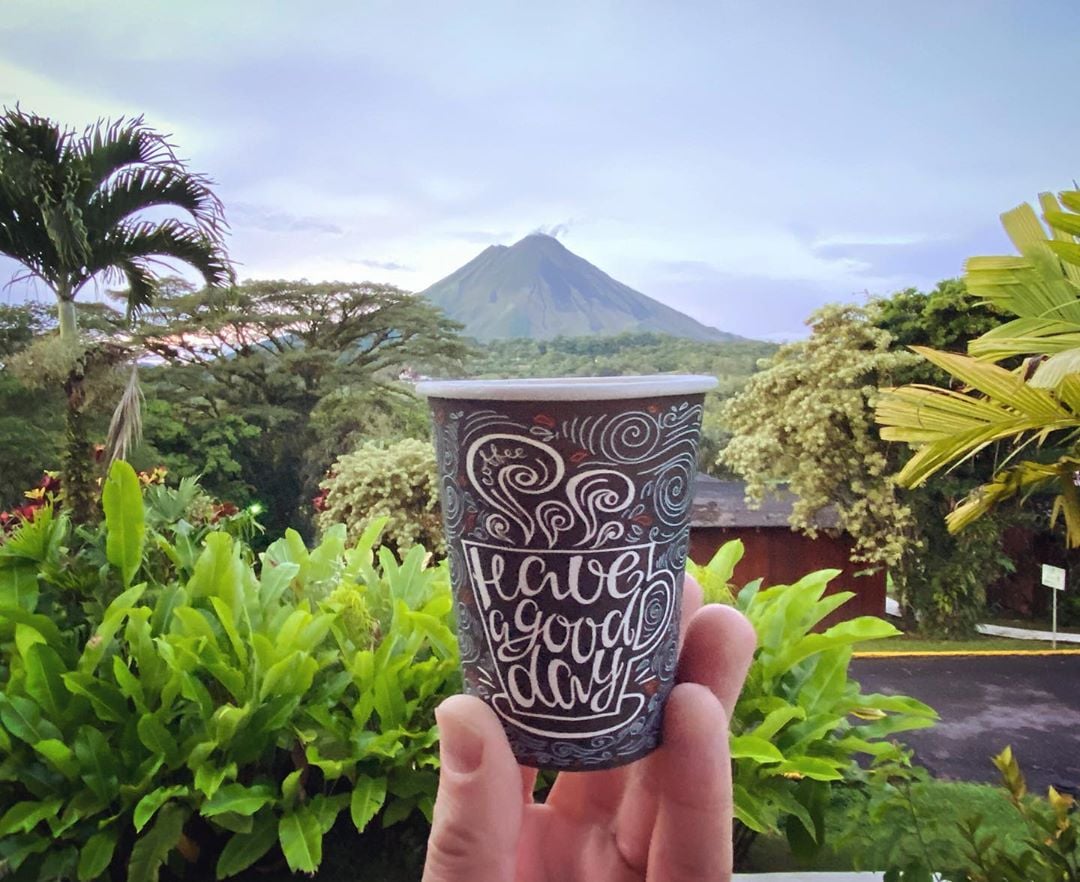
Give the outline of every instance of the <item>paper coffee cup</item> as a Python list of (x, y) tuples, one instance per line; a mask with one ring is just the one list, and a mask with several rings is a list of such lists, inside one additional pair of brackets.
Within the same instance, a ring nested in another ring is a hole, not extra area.
[(713, 377), (690, 375), (421, 382), (416, 391), (429, 398), (433, 416), (441, 500), (466, 690), (487, 702), (500, 718), (519, 763), (544, 769), (581, 770), (609, 768), (636, 760), (659, 745), (664, 703), (675, 681), (680, 603), (704, 396), (717, 383)]

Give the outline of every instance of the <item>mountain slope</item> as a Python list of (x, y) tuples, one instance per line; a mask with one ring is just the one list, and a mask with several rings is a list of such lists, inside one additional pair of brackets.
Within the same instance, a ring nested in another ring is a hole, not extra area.
[(742, 339), (703, 324), (619, 282), (569, 250), (551, 236), (533, 233), (511, 246), (492, 245), (456, 271), (420, 293), (466, 326), (465, 333), (482, 341), (519, 337), (546, 339), (559, 336), (611, 335), (627, 331), (664, 333), (697, 340), (718, 341)]

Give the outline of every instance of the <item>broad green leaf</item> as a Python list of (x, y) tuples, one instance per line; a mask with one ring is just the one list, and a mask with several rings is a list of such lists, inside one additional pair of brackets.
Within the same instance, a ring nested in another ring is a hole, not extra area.
[[(47, 851), (53, 844), (51, 837), (38, 834), (24, 834), (0, 841), (0, 859), (5, 870), (9, 873), (16, 873), (24, 862), (32, 856)], [(39, 875), (35, 872), (28, 878), (37, 879)]]
[(302, 770), (298, 769), (286, 776), (282, 783), (282, 804), (287, 809), (291, 809), (296, 803), (299, 795)]
[(267, 610), (278, 603), (281, 596), (297, 577), (300, 570), (299, 564), (289, 561), (282, 561), (277, 563), (269, 562), (264, 565), (260, 574), (259, 605), (263, 610)]
[(49, 646), (43, 643), (36, 643), (28, 649), (24, 655), (25, 671), (25, 691), (53, 720), (61, 720), (65, 717), (70, 698), (68, 691), (64, 686), (62, 676), (66, 671), (66, 667), (58, 654)]
[(158, 882), (161, 866), (180, 840), (188, 813), (185, 808), (176, 803), (169, 803), (160, 810), (152, 828), (138, 839), (133, 846), (128, 866), (128, 882)]
[(235, 616), (232, 608), (223, 600), (217, 597), (212, 597), (210, 601), (227, 636), (234, 652), (241, 665), (246, 665), (248, 658), (247, 648), (237, 629)]
[(74, 751), (80, 765), (82, 779), (94, 794), (105, 801), (115, 797), (119, 782), (115, 755), (106, 738), (100, 731), (91, 726), (82, 726), (78, 731), (74, 743)]
[(31, 699), (21, 696), (8, 696), (0, 692), (0, 721), (11, 735), (31, 745), (47, 739), (62, 740), (62, 734), (56, 726), (46, 719), (42, 719), (40, 707)]
[(751, 759), (759, 763), (778, 763), (784, 760), (783, 754), (771, 743), (763, 739), (748, 735), (732, 736), (730, 740), (730, 751), (732, 759)]
[(223, 747), (227, 746), (231, 741), (237, 730), (251, 715), (251, 705), (237, 706), (228, 704), (220, 706), (215, 712), (210, 722), (210, 731), (214, 741)]
[(153, 753), (162, 757), (169, 767), (180, 762), (180, 749), (175, 739), (168, 729), (156, 715), (143, 715), (139, 720), (137, 726), (137, 733), (140, 740), (145, 747)]
[(235, 779), (238, 768), (236, 763), (232, 762), (220, 768), (207, 762), (199, 763), (195, 771), (194, 782), (195, 788), (204, 794), (208, 799), (212, 799), (225, 781)]
[(141, 487), (136, 471), (125, 461), (117, 460), (112, 465), (102, 491), (102, 502), (107, 533), (106, 554), (108, 561), (120, 571), (125, 587), (130, 586), (141, 564), (146, 528)]
[(385, 778), (374, 778), (364, 775), (358, 777), (351, 796), (350, 813), (353, 822), (358, 832), (362, 832), (381, 808), (385, 802), (387, 791), (387, 783)]
[(227, 812), (248, 816), (253, 815), (268, 803), (274, 801), (277, 797), (273, 789), (267, 785), (257, 785), (249, 787), (238, 783), (224, 785), (199, 810), (204, 817), (214, 817)]
[(232, 876), (246, 869), (266, 854), (278, 840), (278, 824), (272, 812), (267, 812), (256, 818), (251, 833), (234, 835), (225, 846), (218, 860), (216, 874), (219, 880)]
[(183, 785), (175, 785), (167, 787), (159, 787), (147, 794), (136, 804), (133, 814), (133, 822), (136, 832), (140, 832), (159, 809), (174, 797), (189, 795), (189, 788)]
[(127, 703), (119, 689), (87, 672), (80, 671), (66, 672), (60, 675), (69, 693), (88, 699), (97, 717), (104, 721), (121, 723), (125, 721), (129, 714)]
[(10, 566), (0, 568), (0, 607), (18, 607), (30, 612), (35, 611), (39, 594), (39, 589), (37, 576), (38, 570), (36, 565), (32, 563), (17, 562)]
[(245, 834), (251, 833), (254, 829), (253, 816), (243, 815), (237, 813), (225, 812), (213, 817), (213, 825), (229, 832)]
[(212, 532), (205, 537), (203, 550), (196, 562), (194, 573), (186, 586), (192, 598), (218, 597), (234, 610), (239, 609), (245, 578), (245, 568), (240, 558), (240, 550), (229, 534), (222, 532)]
[(350, 796), (346, 793), (340, 793), (332, 796), (328, 796), (324, 794), (318, 794), (311, 800), (310, 807), (318, 821), (321, 831), (324, 836), (332, 829), (340, 812), (350, 804)]
[(321, 862), (323, 834), (318, 819), (309, 806), (302, 806), (280, 818), (278, 829), (278, 836), (282, 851), (290, 868), (294, 873), (299, 872), (314, 873)]
[(56, 814), (65, 801), (61, 797), (48, 800), (40, 801), (24, 801), (16, 803), (0, 817), (0, 837), (10, 836), (15, 833), (28, 832), (45, 819)]
[(769, 770), (786, 776), (803, 777), (821, 781), (842, 780), (844, 776), (842, 772), (837, 769), (837, 763), (842, 767), (846, 765), (847, 761), (834, 762), (812, 757), (801, 757), (794, 760), (786, 761)]
[(747, 734), (769, 742), (787, 723), (794, 719), (804, 719), (806, 714), (803, 708), (795, 705), (784, 705), (768, 713), (764, 720)]
[(32, 745), (35, 751), (41, 755), (58, 771), (71, 781), (78, 776), (80, 767), (72, 749), (62, 741), (57, 739), (44, 739)]
[(88, 640), (78, 664), (78, 671), (88, 673), (92, 673), (111, 645), (117, 631), (134, 605), (142, 595), (146, 588), (146, 584), (139, 584), (128, 589), (113, 600), (102, 615), (102, 621), (92, 637)]
[(14, 624), (22, 624), (31, 627), (44, 637), (47, 644), (59, 651), (63, 651), (65, 640), (59, 629), (51, 619), (44, 615), (31, 613), (20, 607), (0, 606), (0, 617)]
[(113, 660), (113, 675), (122, 694), (133, 702), (139, 712), (145, 714), (146, 708), (144, 689), (138, 677), (133, 673), (120, 655), (114, 655)]
[(103, 875), (111, 862), (117, 842), (118, 830), (117, 826), (111, 826), (90, 837), (80, 852), (77, 872), (79, 882), (92, 882)]

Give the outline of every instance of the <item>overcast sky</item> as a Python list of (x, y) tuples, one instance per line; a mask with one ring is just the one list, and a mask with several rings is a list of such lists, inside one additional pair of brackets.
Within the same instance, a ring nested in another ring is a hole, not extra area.
[[(724, 330), (757, 337), (796, 337), (812, 308), (957, 276), (967, 255), (1009, 251), (996, 219), (1001, 211), (1080, 178), (1080, 119), (1074, 111), (1080, 75), (1080, 5), (1074, 0), (886, 2), (882, 0), (695, 2), (557, 0), (488, 2), (196, 0), (4, 0), (0, 26), (0, 101), (80, 126), (98, 117), (139, 114), (172, 137), (191, 167), (214, 178), (232, 228), (229, 246), (242, 278), (373, 279), (420, 291), (493, 243), (510, 244), (536, 228), (556, 231), (566, 246), (625, 283)], [(4, 291), (3, 301), (27, 296), (25, 284)], [(0, 263), (3, 282), (14, 272)]]

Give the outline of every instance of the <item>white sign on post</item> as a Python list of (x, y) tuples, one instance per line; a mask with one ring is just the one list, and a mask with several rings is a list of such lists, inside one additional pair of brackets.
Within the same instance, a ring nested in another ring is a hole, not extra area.
[(1065, 590), (1066, 569), (1043, 563), (1042, 568), (1042, 585), (1061, 591)]
[(1066, 569), (1043, 563), (1042, 568), (1042, 584), (1053, 589), (1052, 600), (1052, 648), (1056, 649), (1057, 639), (1057, 592), (1065, 590)]

